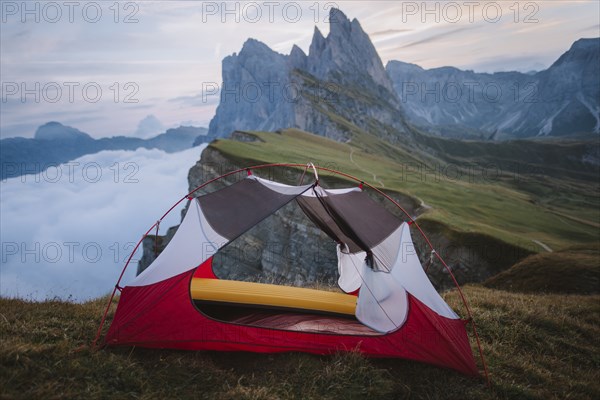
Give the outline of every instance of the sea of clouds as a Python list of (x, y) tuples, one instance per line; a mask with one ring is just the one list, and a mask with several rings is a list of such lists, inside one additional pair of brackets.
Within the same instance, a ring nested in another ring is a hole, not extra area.
[[(110, 292), (135, 244), (147, 230), (170, 206), (188, 192), (187, 175), (190, 168), (199, 160), (205, 145), (170, 155), (160, 150), (108, 151), (82, 157), (69, 163), (51, 167), (39, 175), (27, 175), (3, 181), (0, 193), (0, 224), (1, 242), (0, 295), (34, 300), (59, 299), (81, 301), (99, 297)], [(160, 234), (180, 222), (183, 204), (171, 212), (161, 224)], [(125, 276), (124, 285), (134, 277), (141, 251), (137, 251)]]

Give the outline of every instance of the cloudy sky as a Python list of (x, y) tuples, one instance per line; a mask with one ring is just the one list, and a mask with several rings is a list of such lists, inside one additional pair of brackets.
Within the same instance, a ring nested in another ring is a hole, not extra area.
[(220, 67), (222, 58), (240, 50), (247, 37), (257, 38), (280, 53), (288, 53), (294, 43), (307, 52), (315, 25), (326, 34), (329, 30), (327, 19), (328, 9), (335, 4), (351, 18), (357, 18), (373, 41), (384, 63), (394, 59), (418, 64), (427, 68), (449, 65), (486, 72), (512, 70), (527, 71), (545, 69), (580, 37), (595, 37), (599, 35), (600, 2), (575, 0), (448, 2), (385, 1), (381, 2), (352, 1), (240, 2), (147, 1), (129, 2), (99, 1), (79, 2), (26, 2), (1, 0), (0, 60), (2, 87), (0, 134), (2, 138), (17, 136), (31, 137), (40, 124), (53, 120), (76, 127), (96, 137), (122, 134), (147, 136), (162, 128), (186, 124), (206, 126), (214, 114), (218, 96), (202, 97), (202, 88), (212, 83), (220, 84)]

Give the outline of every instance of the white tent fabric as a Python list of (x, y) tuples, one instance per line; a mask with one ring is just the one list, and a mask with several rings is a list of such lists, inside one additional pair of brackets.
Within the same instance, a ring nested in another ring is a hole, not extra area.
[(386, 333), (401, 327), (406, 317), (405, 313), (408, 306), (406, 294), (408, 292), (442, 317), (458, 319), (458, 315), (452, 310), (436, 291), (424, 271), (415, 250), (410, 233), (409, 225), (404, 222), (401, 226), (382, 242), (372, 249), (375, 264), (373, 269), (366, 266), (361, 272), (362, 276), (362, 282), (357, 303), (356, 316), (359, 321), (377, 331)]
[(268, 188), (273, 191), (286, 195), (297, 195), (304, 192), (309, 192), (309, 188), (314, 184), (309, 184), (301, 186), (292, 186), (269, 180), (253, 175), (251, 175), (246, 178), (248, 179), (255, 180)]
[(402, 286), (394, 278), (390, 273), (385, 272), (375, 271), (367, 267), (364, 272), (364, 282), (360, 290), (357, 302), (356, 313), (356, 318), (362, 323), (370, 328), (382, 333), (386, 333), (391, 332), (401, 327), (406, 320), (408, 313), (408, 300), (407, 293)]
[(216, 253), (219, 248), (229, 241), (214, 231), (206, 219), (197, 200), (193, 199), (190, 203), (188, 210), (182, 222), (170, 242), (149, 267), (134, 279), (128, 286), (143, 286), (156, 283), (190, 270), (196, 267)]
[(311, 190), (305, 192), (301, 196), (310, 197), (314, 197), (318, 196), (323, 197), (330, 195), (344, 194), (355, 191), (359, 192), (363, 190), (358, 187), (347, 188), (333, 189), (324, 189), (320, 186), (316, 186)]
[(458, 319), (459, 317), (442, 298), (435, 289), (428, 278), (420, 262), (414, 247), (408, 223), (403, 223), (400, 227), (401, 231), (400, 248), (399, 256), (396, 261), (391, 273), (397, 281), (401, 283), (406, 290), (424, 304), (441, 316), (453, 319)]
[(337, 245), (338, 271), (339, 275), (338, 284), (343, 291), (347, 293), (351, 293), (359, 289), (363, 282), (364, 271), (366, 267), (365, 262), (366, 252), (351, 253), (345, 244), (343, 249), (340, 244)]
[(388, 272), (392, 271), (395, 266), (399, 254), (402, 232), (402, 225), (394, 231), (385, 239), (374, 247), (373, 247), (371, 251), (373, 255), (373, 268), (378, 271)]

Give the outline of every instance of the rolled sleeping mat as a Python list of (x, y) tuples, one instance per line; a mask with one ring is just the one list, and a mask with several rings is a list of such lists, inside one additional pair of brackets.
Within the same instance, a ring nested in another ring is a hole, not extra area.
[(217, 279), (193, 278), (191, 284), (191, 298), (196, 301), (265, 308), (286, 309), (308, 312), (329, 313), (355, 316), (357, 297), (352, 295), (341, 293), (278, 285)]

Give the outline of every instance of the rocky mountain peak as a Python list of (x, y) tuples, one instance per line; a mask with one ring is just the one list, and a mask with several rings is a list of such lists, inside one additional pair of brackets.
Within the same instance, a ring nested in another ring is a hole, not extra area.
[(574, 42), (569, 51), (585, 50), (586, 51), (596, 51), (596, 52), (600, 51), (600, 37), (598, 38), (581, 38)]
[[(298, 46), (293, 46), (289, 55), (279, 54), (255, 39), (248, 39), (244, 44), (241, 51), (225, 58), (222, 66), (223, 88), (215, 116), (210, 123), (209, 134), (218, 137), (226, 136), (237, 130), (273, 130), (292, 127), (314, 132), (339, 140), (348, 140), (349, 131), (346, 126), (340, 126), (340, 121), (349, 121), (364, 129), (380, 132), (391, 138), (406, 129), (399, 101), (391, 82), (373, 45), (357, 20), (350, 21), (339, 9), (331, 9), (330, 14), (330, 31), (326, 38), (316, 26), (307, 56)], [(340, 119), (331, 119), (334, 114), (341, 115)], [(339, 90), (343, 86), (347, 91)]]
[(332, 7), (329, 18), (330, 32), (325, 39), (319, 29), (315, 29), (308, 57), (308, 69), (310, 73), (323, 80), (331, 80), (333, 74), (347, 82), (360, 84), (364, 83), (368, 85), (371, 81), (393, 93), (392, 85), (386, 73), (378, 54), (369, 37), (356, 19), (350, 21), (341, 10)]
[[(223, 88), (220, 102), (215, 115), (209, 124), (209, 136), (214, 137), (226, 136), (236, 129), (243, 129), (241, 121), (245, 121), (243, 127), (250, 126), (254, 128), (270, 129), (279, 127), (279, 123), (273, 122), (264, 125), (265, 118), (271, 116), (278, 120), (284, 119), (290, 115), (290, 102), (284, 96), (288, 93), (283, 90), (289, 83), (290, 57), (276, 52), (263, 43), (255, 39), (248, 39), (244, 44), (239, 54), (234, 54), (225, 58), (222, 63), (222, 70)], [(306, 57), (298, 47), (293, 56), (299, 65), (303, 64)]]
[(319, 29), (315, 26), (312, 40), (311, 44), (309, 48), (309, 54), (313, 57), (322, 54), (326, 46), (326, 40)]
[(330, 33), (333, 37), (338, 36), (344, 37), (351, 35), (352, 25), (354, 22), (359, 23), (355, 18), (352, 23), (342, 11), (336, 8), (331, 8), (329, 14)]
[(385, 67), (389, 74), (392, 74), (404, 72), (422, 72), (423, 68), (418, 65), (395, 60), (392, 60), (387, 63)]
[(297, 45), (293, 45), (292, 49), (289, 56), (290, 65), (294, 68), (298, 68), (304, 70), (306, 69), (306, 66), (307, 56), (302, 49), (300, 49)]
[(249, 55), (256, 55), (258, 56), (266, 54), (276, 53), (264, 43), (258, 40), (253, 38), (249, 38), (243, 45), (241, 50), (238, 56)]
[(551, 68), (573, 63), (587, 63), (597, 61), (600, 55), (600, 38), (589, 39), (583, 38), (574, 42), (570, 49), (566, 52), (556, 61), (552, 64)]

